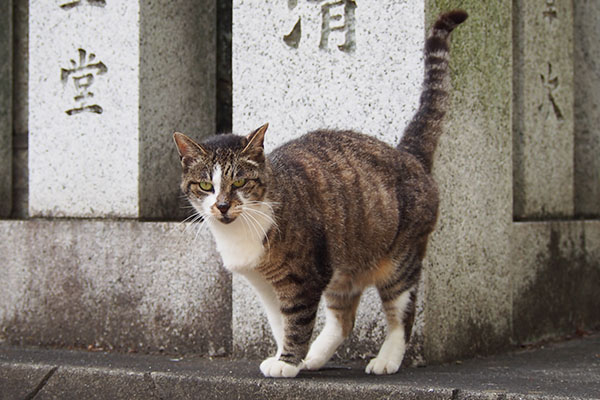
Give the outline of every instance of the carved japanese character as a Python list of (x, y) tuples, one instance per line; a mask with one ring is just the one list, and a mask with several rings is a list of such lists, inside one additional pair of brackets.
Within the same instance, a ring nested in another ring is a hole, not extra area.
[(79, 61), (70, 60), (72, 67), (67, 69), (61, 68), (61, 80), (64, 84), (68, 83), (70, 77), (71, 78), (77, 93), (74, 99), (77, 103), (77, 107), (67, 110), (66, 114), (71, 115), (83, 112), (91, 112), (101, 114), (103, 111), (102, 107), (97, 104), (89, 105), (87, 103), (94, 95), (89, 89), (94, 82), (95, 76), (105, 74), (108, 70), (105, 64), (101, 61), (95, 62), (96, 55), (90, 52), (89, 58), (85, 49), (79, 49)]

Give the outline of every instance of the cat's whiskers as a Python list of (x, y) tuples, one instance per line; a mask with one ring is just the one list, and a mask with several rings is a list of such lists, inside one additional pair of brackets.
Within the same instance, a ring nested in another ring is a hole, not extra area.
[(268, 221), (274, 225), (277, 225), (275, 220), (272, 215), (252, 207), (246, 207), (242, 206), (242, 210), (250, 212), (254, 212), (268, 220)]
[[(267, 242), (267, 262), (271, 261), (270, 260), (270, 243), (268, 237), (265, 232), (264, 236), (262, 236), (258, 230), (255, 225), (256, 224), (260, 227), (264, 234), (264, 230), (256, 220), (250, 216), (250, 214), (241, 213), (240, 216), (244, 219), (241, 219), (247, 221), (248, 225), (252, 227), (257, 236), (257, 239), (261, 241), (265, 239), (262, 238), (266, 238)], [(255, 221), (257, 222), (253, 222), (253, 220)]]
[[(245, 215), (259, 227), (262, 232), (264, 236), (262, 236), (267, 242), (267, 249), (270, 250), (270, 242), (267, 233), (260, 222), (250, 213), (246, 213)], [(259, 233), (259, 238), (261, 238), (260, 234)], [(240, 214), (243, 215), (245, 214)]]
[[(247, 210), (253, 212), (259, 213), (270, 221), (273, 225), (277, 225), (274, 216), (275, 212), (273, 206), (281, 203), (276, 202), (253, 200), (244, 200), (244, 204), (241, 206), (243, 210)], [(255, 206), (259, 206), (259, 207), (263, 206), (269, 208), (270, 214), (265, 211), (256, 208)]]
[(245, 229), (244, 230), (249, 234), (247, 235), (252, 235), (252, 232), (250, 231), (250, 227), (247, 221), (245, 215), (244, 217), (243, 212), (240, 216), (240, 218), (241, 220), (244, 225)]
[(199, 213), (195, 215), (193, 219), (187, 222), (185, 227), (183, 231), (183, 233), (187, 232), (190, 227), (195, 227), (198, 222), (203, 222), (204, 220), (204, 216)]
[(183, 220), (178, 223), (178, 226), (190, 221), (191, 220), (193, 219), (194, 220), (199, 217), (202, 217), (201, 213), (194, 209), (195, 211), (190, 215)]
[[(173, 234), (177, 231), (185, 224), (191, 220), (191, 223), (195, 222), (201, 218), (203, 217), (196, 211), (187, 217), (183, 220), (179, 222), (169, 230), (168, 235)], [(183, 232), (184, 234), (189, 227), (189, 224), (184, 228)], [(178, 237), (181, 239), (180, 233), (178, 233)]]
[[(257, 240), (261, 240), (261, 236), (260, 233), (256, 227), (254, 222), (250, 219), (249, 218), (247, 214), (241, 213), (240, 216), (244, 222), (245, 220), (248, 225), (256, 235)], [(251, 231), (250, 234), (251, 235), (252, 235)]]
[(201, 222), (199, 226), (196, 230), (196, 233), (194, 239), (194, 241), (195, 243), (198, 237), (198, 236), (202, 230), (207, 224), (211, 218), (215, 218), (210, 215), (202, 215), (203, 219), (202, 224)]
[(263, 205), (267, 207), (272, 211), (270, 212), (274, 212), (273, 206), (279, 205), (280, 204), (279, 202), (263, 201), (254, 200), (250, 200), (245, 202), (244, 206), (245, 205), (253, 206), (256, 205), (263, 206)]

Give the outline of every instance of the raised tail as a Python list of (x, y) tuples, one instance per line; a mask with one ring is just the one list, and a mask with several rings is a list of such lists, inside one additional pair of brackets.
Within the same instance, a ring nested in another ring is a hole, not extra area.
[(441, 133), (443, 128), (442, 123), (446, 112), (449, 82), (449, 37), (453, 29), (467, 19), (468, 15), (464, 10), (453, 10), (440, 16), (431, 29), (426, 40), (424, 53), (425, 63), (425, 75), (423, 89), (418, 110), (407, 127), (397, 148), (411, 153), (421, 161), (427, 172), (431, 172), (433, 161), (433, 156)]

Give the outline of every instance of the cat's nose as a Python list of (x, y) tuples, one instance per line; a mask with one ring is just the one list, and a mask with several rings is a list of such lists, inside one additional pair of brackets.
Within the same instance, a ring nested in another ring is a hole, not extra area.
[(226, 214), (230, 207), (230, 204), (227, 202), (220, 202), (216, 204), (217, 209), (223, 214)]

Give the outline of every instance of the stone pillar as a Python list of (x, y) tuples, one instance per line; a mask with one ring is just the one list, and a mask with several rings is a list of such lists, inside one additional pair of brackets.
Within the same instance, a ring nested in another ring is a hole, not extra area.
[(31, 216), (68, 217), (116, 217), (157, 219), (172, 218), (182, 214), (178, 200), (180, 169), (170, 135), (177, 130), (200, 136), (214, 133), (215, 115), (215, 0), (154, 2), (103, 0), (60, 0), (50, 2), (32, 1), (30, 6), (29, 111), (29, 210)]
[(11, 217), (20, 219), (28, 217), (28, 87), (28, 43), (29, 25), (28, 20), (29, 0), (13, 0), (13, 30), (14, 34), (13, 41), (13, 66), (14, 70), (13, 81), (13, 167), (12, 209)]
[[(512, 220), (512, 137), (511, 133), (512, 109), (512, 0), (488, 2), (469, 0), (459, 4), (470, 13), (469, 19), (453, 33), (451, 53), (452, 86), (449, 115), (445, 133), (441, 136), (434, 167), (434, 176), (440, 191), (441, 202), (437, 227), (431, 237), (424, 265), (423, 355), (427, 362), (440, 362), (494, 352), (508, 345), (511, 332), (510, 239)], [(427, 20), (431, 23), (439, 13), (457, 6), (453, 0), (427, 0)]]
[(600, 1), (576, 0), (574, 4), (574, 39), (575, 93), (579, 94), (575, 98), (575, 211), (578, 216), (591, 217), (600, 217), (600, 68), (600, 43), (594, 39), (600, 37)]
[[(233, 0), (233, 130), (240, 135), (269, 121), (269, 127), (265, 142), (267, 150), (317, 128), (352, 129), (370, 134), (391, 144), (398, 143), (404, 128), (417, 107), (424, 71), (422, 56), (425, 34), (423, 1), (379, 1), (366, 4), (353, 0), (325, 1)], [(234, 352), (241, 356), (269, 356), (276, 350), (263, 311), (243, 278), (233, 275), (233, 330)], [(375, 354), (385, 334), (385, 321), (376, 292), (372, 290), (363, 296), (351, 344), (338, 351), (346, 357), (367, 357)]]
[(245, 132), (268, 122), (270, 127), (266, 139), (267, 150), (312, 130), (326, 127), (361, 130), (390, 143), (397, 143), (405, 126), (416, 109), (423, 77), (422, 50), (424, 39), (423, 1), (380, 1), (364, 5), (354, 0), (334, 1), (274, 1), (236, 1), (233, 10), (233, 103), (233, 129), (237, 132)]
[(12, 0), (4, 1), (0, 5), (0, 217), (6, 217), (10, 215), (12, 207), (12, 137), (13, 133), (12, 116), (12, 49), (13, 45), (12, 34)]
[(548, 0), (520, 0), (515, 3), (515, 37), (519, 39), (515, 46), (515, 104), (514, 133), (514, 214), (516, 219), (540, 219), (574, 216), (574, 174), (573, 160), (574, 156), (573, 77), (573, 3), (568, 1)]

